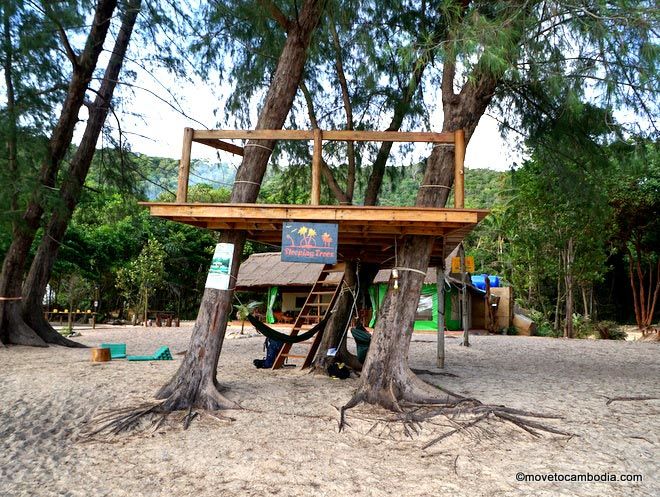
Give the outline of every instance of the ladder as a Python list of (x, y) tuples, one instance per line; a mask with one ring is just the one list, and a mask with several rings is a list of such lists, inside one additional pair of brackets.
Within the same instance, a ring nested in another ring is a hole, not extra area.
[[(332, 308), (341, 289), (343, 278), (331, 279), (330, 274), (344, 272), (344, 263), (332, 265), (326, 264), (321, 271), (317, 280), (314, 284), (293, 324), (290, 336), (297, 336), (300, 332), (304, 332), (320, 322)], [(323, 334), (322, 329), (312, 339), (295, 344), (284, 343), (271, 369), (278, 369), (282, 367), (287, 359), (304, 359), (301, 370), (310, 366), (319, 347)], [(295, 345), (298, 350), (301, 346), (308, 348), (307, 352), (296, 350), (294, 354), (290, 351)]]

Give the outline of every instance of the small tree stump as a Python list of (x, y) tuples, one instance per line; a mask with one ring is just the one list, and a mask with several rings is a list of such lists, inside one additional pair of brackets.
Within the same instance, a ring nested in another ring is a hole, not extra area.
[(110, 349), (106, 348), (93, 348), (91, 350), (92, 354), (91, 358), (92, 362), (107, 362), (111, 360)]

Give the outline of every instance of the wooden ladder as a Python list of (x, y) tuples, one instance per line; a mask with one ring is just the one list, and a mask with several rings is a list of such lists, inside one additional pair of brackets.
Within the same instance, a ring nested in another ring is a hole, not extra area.
[[(344, 273), (344, 263), (333, 265), (325, 264), (317, 280), (314, 284), (293, 324), (290, 336), (296, 336), (300, 333), (306, 331), (322, 320), (331, 310), (341, 289), (343, 277), (333, 281), (329, 281), (329, 276), (334, 273)], [(310, 366), (319, 347), (323, 334), (323, 329), (310, 340), (294, 344), (284, 343), (271, 369), (278, 369), (282, 367), (287, 359), (304, 359), (301, 370)], [(295, 353), (290, 353), (293, 345), (308, 347), (307, 353), (303, 355), (302, 351)]]

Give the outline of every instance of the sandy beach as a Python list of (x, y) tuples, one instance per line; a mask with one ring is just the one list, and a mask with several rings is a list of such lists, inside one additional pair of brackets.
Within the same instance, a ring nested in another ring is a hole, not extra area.
[[(470, 348), (459, 347), (457, 338), (447, 338), (447, 372), (456, 376), (423, 376), (427, 380), (478, 400), (563, 416), (547, 424), (574, 434), (571, 438), (548, 435), (538, 439), (505, 422), (489, 421), (423, 450), (425, 443), (452, 428), (442, 417), (422, 425), (420, 433), (408, 439), (398, 426), (373, 425), (374, 410), (363, 406), (349, 416), (350, 427), (338, 433), (338, 408), (350, 398), (357, 379), (337, 380), (288, 369), (275, 371), (254, 369), (252, 359), (262, 357), (263, 337), (226, 339), (219, 366), (219, 380), (245, 409), (225, 412), (232, 422), (201, 413), (185, 431), (174, 415), (161, 428), (109, 438), (84, 439), (81, 435), (94, 417), (111, 409), (142, 404), (176, 371), (192, 330), (189, 323), (181, 328), (101, 327), (83, 330), (79, 341), (92, 347), (104, 342), (126, 342), (130, 354), (150, 354), (161, 345), (170, 346), (174, 361), (90, 363), (90, 350), (55, 347), (44, 349), (22, 347), (0, 348), (0, 495), (5, 496), (311, 496), (523, 496), (657, 496), (659, 487), (660, 400), (606, 402), (609, 397), (660, 396), (660, 351), (658, 343), (552, 339), (532, 337), (474, 336)], [(532, 475), (641, 475), (642, 482), (579, 482), (517, 481), (517, 473)], [(410, 352), (411, 367), (434, 370), (435, 335), (415, 334)]]

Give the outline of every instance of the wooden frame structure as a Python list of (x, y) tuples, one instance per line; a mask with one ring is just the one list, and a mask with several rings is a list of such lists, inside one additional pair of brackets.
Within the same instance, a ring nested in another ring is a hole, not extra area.
[[(463, 129), (448, 133), (421, 132), (309, 130), (195, 130), (185, 127), (178, 179), (176, 203), (144, 203), (154, 216), (217, 230), (245, 230), (251, 240), (280, 246), (282, 223), (289, 221), (333, 222), (339, 224), (339, 257), (385, 264), (394, 264), (397, 238), (404, 235), (423, 235), (435, 237), (435, 241), (431, 259), (432, 264), (438, 264), (476, 225), (489, 211), (464, 208), (464, 174), (465, 140)], [(454, 208), (339, 206), (320, 206), (321, 176), (321, 153), (323, 141), (426, 142), (454, 147)], [(187, 198), (192, 142), (198, 143), (242, 156), (245, 148), (226, 141), (235, 139), (252, 140), (298, 140), (313, 141), (314, 145), (311, 173), (312, 181), (310, 205), (217, 204), (188, 203)]]

